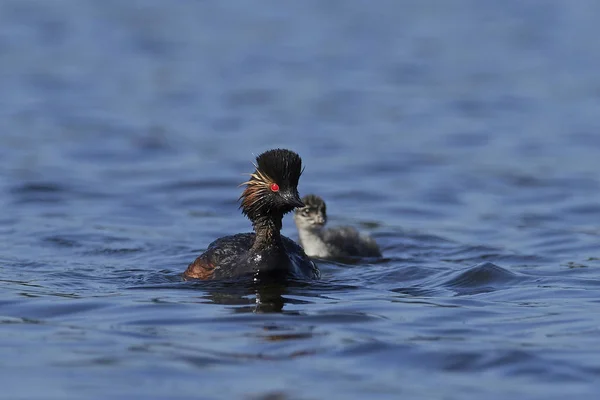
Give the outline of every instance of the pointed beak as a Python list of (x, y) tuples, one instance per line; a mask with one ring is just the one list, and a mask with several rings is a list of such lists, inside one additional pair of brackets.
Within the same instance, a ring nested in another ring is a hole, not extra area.
[(300, 199), (298, 194), (290, 194), (286, 199), (286, 200), (289, 204), (295, 208), (305, 207), (304, 206), (306, 205)]

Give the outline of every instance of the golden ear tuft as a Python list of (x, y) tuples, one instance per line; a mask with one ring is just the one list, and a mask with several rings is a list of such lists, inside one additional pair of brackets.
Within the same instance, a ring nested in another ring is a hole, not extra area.
[(272, 179), (271, 179), (265, 174), (264, 174), (258, 170), (257, 169), (254, 173), (248, 174), (252, 179), (249, 180), (240, 184), (239, 186), (248, 185), (268, 185), (272, 183)]

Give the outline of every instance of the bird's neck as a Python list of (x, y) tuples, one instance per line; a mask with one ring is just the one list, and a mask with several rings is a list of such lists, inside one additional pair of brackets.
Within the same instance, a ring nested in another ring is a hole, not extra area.
[(252, 248), (253, 250), (258, 251), (268, 249), (278, 249), (283, 247), (281, 236), (282, 221), (283, 215), (276, 215), (262, 216), (252, 221), (254, 230), (256, 234), (255, 242)]
[(323, 239), (323, 229), (322, 228), (318, 229), (298, 229), (298, 233), (300, 242), (306, 253), (311, 256), (322, 257), (328, 256), (329, 252), (326, 244)]

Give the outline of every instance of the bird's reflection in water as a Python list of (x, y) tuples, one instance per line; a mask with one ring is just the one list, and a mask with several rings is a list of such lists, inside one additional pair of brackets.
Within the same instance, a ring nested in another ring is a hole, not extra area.
[(284, 305), (292, 301), (284, 297), (288, 289), (287, 285), (283, 283), (255, 283), (250, 285), (222, 288), (210, 288), (203, 297), (213, 303), (223, 305), (234, 306), (232, 309), (234, 313), (277, 313), (284, 312)]
[(255, 303), (253, 312), (258, 313), (275, 313), (282, 312), (286, 301), (283, 295), (287, 292), (287, 286), (274, 284), (272, 285), (260, 286), (255, 289)]
[[(316, 335), (323, 334), (315, 332), (316, 325), (303, 323), (297, 324), (287, 318), (265, 317), (253, 318), (249, 330), (245, 333), (246, 337), (254, 338), (253, 346), (258, 346), (259, 351), (255, 355), (244, 354), (243, 357), (258, 358), (264, 360), (286, 360), (294, 358), (314, 355), (318, 350), (310, 340)], [(285, 284), (269, 283), (271, 284), (256, 284), (243, 290), (214, 292), (207, 294), (212, 302), (232, 306), (231, 311), (235, 314), (291, 314), (300, 315), (298, 311), (284, 310), (284, 306), (303, 301), (284, 296), (291, 288)]]

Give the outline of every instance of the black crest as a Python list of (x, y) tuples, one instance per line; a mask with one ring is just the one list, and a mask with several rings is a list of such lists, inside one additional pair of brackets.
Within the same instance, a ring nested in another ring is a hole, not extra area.
[(296, 188), (298, 184), (300, 176), (302, 173), (302, 161), (299, 155), (292, 151), (284, 149), (273, 149), (260, 154), (256, 159), (256, 163), (257, 171), (264, 175), (272, 181), (276, 183), (283, 188)]

